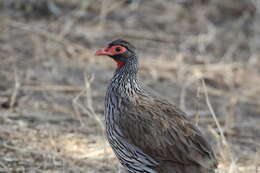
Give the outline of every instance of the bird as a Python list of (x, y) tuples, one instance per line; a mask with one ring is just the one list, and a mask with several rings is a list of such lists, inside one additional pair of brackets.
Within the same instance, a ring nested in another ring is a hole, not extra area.
[(199, 129), (188, 117), (183, 111), (168, 101), (158, 97), (145, 88), (138, 76), (139, 66), (139, 57), (136, 52), (136, 48), (129, 42), (121, 39), (116, 39), (103, 48), (96, 51), (95, 56), (107, 56), (116, 62), (117, 66), (112, 78), (109, 82), (105, 97), (105, 117), (106, 137), (113, 151), (126, 172), (131, 173), (212, 173), (216, 170), (218, 163), (214, 150), (203, 134)]

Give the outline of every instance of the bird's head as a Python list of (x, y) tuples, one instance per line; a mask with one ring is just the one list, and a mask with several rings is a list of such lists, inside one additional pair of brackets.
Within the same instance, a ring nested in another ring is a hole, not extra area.
[(119, 68), (126, 64), (127, 62), (131, 60), (131, 58), (135, 57), (135, 47), (128, 42), (120, 39), (118, 39), (108, 44), (108, 46), (104, 47), (104, 48), (97, 51), (96, 51), (95, 55), (99, 56), (101, 55), (105, 55), (110, 57), (114, 60), (116, 61), (117, 65)]

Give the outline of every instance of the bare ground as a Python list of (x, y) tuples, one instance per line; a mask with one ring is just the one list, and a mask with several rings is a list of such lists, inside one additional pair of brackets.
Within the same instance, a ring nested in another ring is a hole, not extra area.
[(208, 135), (216, 149), (220, 163), (218, 172), (241, 173), (255, 173), (260, 172), (260, 72), (260, 34), (259, 5), (258, 1), (244, 1), (226, 0), (215, 1), (205, 0), (176, 2), (168, 0), (154, 1), (119, 1), (115, 0), (97, 1), (70, 1), (58, 0), (46, 5), (46, 1), (30, 1), (31, 4), (24, 5), (21, 1), (0, 1), (0, 106), (0, 172), (52, 172), (69, 172), (108, 173), (117, 172), (119, 165), (107, 143), (103, 134), (103, 101), (107, 84), (113, 73), (115, 66), (107, 57), (94, 57), (95, 50), (103, 46), (109, 41), (118, 38), (124, 38), (135, 44), (140, 54), (140, 76), (145, 84), (155, 93), (181, 107)]

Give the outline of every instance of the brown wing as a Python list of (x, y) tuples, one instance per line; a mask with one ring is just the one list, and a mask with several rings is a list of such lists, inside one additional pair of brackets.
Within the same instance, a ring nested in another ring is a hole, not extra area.
[(189, 122), (184, 113), (168, 102), (143, 96), (137, 99), (137, 103), (132, 105), (127, 106), (127, 111), (128, 116), (122, 116), (120, 123), (122, 131), (128, 142), (133, 144), (142, 150), (146, 154), (150, 156), (160, 163), (165, 162), (174, 162), (175, 164), (190, 165), (200, 165), (206, 169), (213, 169), (218, 165), (214, 152), (198, 128), (190, 122)]

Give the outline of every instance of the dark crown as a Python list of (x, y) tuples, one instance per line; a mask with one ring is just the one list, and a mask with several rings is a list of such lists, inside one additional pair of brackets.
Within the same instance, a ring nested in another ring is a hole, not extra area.
[(121, 39), (119, 39), (114, 41), (113, 41), (109, 43), (109, 47), (117, 45), (119, 45), (123, 46), (128, 49), (128, 51), (135, 53), (135, 49), (136, 49), (133, 45), (126, 41)]

